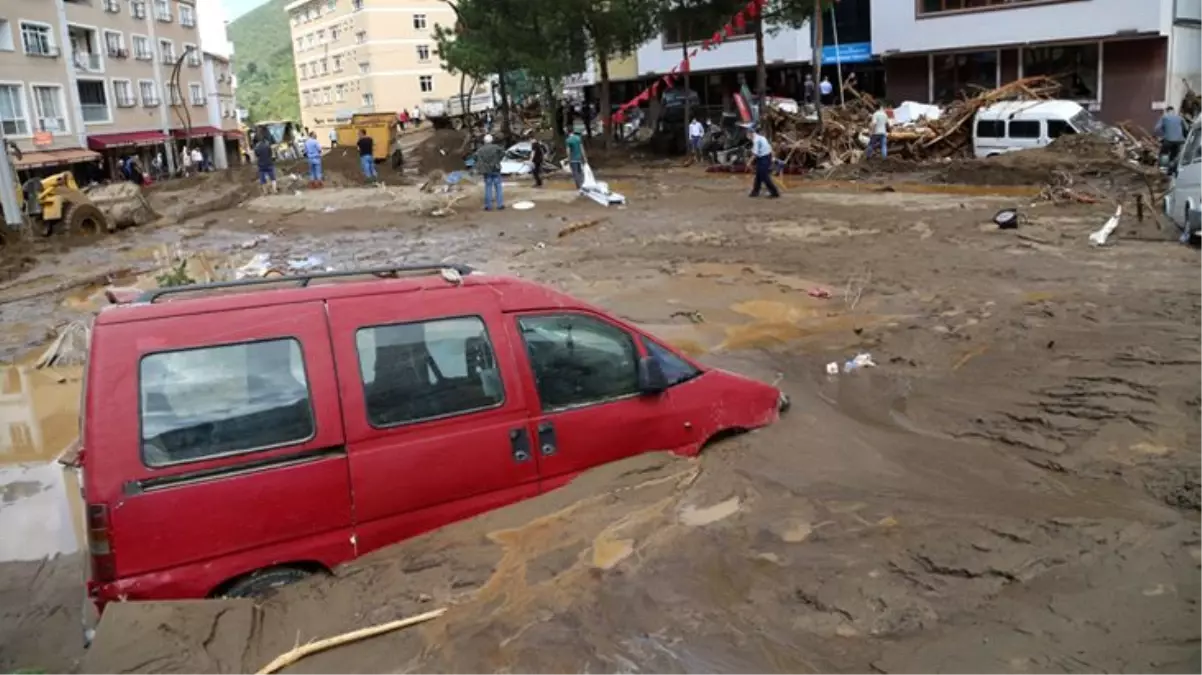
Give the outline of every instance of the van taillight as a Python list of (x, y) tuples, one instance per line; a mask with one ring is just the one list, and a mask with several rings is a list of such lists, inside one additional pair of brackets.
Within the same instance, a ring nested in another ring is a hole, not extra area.
[(115, 580), (115, 563), (110, 538), (108, 506), (97, 504), (90, 504), (86, 506), (87, 522), (87, 537), (92, 566), (92, 581), (103, 582)]

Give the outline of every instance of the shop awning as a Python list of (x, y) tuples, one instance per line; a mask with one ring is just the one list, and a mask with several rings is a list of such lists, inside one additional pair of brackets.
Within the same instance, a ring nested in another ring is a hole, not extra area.
[[(221, 129), (210, 126), (194, 126), (191, 130), (191, 136), (194, 138), (204, 138), (208, 137), (219, 136), (225, 133)], [(177, 139), (185, 139), (188, 135), (185, 129), (180, 128), (172, 129), (172, 135)]]
[(165, 135), (160, 131), (140, 131), (136, 132), (93, 135), (88, 137), (88, 146), (93, 150), (103, 150), (115, 148), (144, 146), (161, 144), (167, 140)]
[(226, 130), (224, 133), (226, 138), (231, 139), (241, 139), (243, 136), (243, 132), (239, 130)]
[(24, 170), (42, 167), (64, 165), (95, 161), (100, 158), (99, 153), (84, 148), (67, 148), (23, 153), (20, 159), (14, 158), (13, 165), (16, 170)]

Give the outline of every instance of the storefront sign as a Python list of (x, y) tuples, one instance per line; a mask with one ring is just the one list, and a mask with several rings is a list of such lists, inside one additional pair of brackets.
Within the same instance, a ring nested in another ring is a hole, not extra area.
[(835, 64), (864, 63), (872, 60), (872, 49), (871, 42), (863, 42), (859, 43), (850, 43), (835, 45), (823, 46), (822, 53), (822, 61), (823, 65)]
[(33, 142), (36, 147), (46, 147), (53, 144), (53, 133), (46, 131), (36, 131), (33, 136)]

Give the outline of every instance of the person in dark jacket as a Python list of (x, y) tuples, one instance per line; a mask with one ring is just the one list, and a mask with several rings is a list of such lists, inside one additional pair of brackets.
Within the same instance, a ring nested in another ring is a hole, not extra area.
[(378, 180), (375, 164), (373, 139), (367, 133), (366, 129), (361, 129), (359, 138), (357, 142), (357, 147), (359, 152), (361, 168), (366, 180), (374, 182)]
[(543, 183), (542, 174), (545, 157), (546, 148), (539, 140), (532, 140), (532, 152), (531, 156), (532, 168), (532, 174), (536, 187), (542, 187)]
[(260, 190), (263, 194), (278, 192), (278, 185), (275, 167), (274, 152), (271, 144), (263, 137), (254, 148), (259, 178)]

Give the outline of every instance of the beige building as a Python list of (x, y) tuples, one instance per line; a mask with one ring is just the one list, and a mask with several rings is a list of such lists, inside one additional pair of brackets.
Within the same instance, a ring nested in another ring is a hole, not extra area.
[[(190, 122), (193, 139), (203, 139), (206, 154), (215, 155), (214, 147), (237, 140), (238, 128), (232, 100), (233, 81), (228, 62), (213, 65), (214, 79), (206, 84), (206, 59), (200, 50), (196, 0), (7, 0), (0, 4), (0, 124), (7, 140), (14, 142), (24, 156), (13, 165), (22, 172), (106, 159), (104, 173), (113, 176), (120, 156), (140, 154), (148, 166), (150, 157), (169, 147), (178, 148)], [(229, 117), (211, 111), (229, 96)], [(169, 86), (178, 63), (178, 88)]]
[(441, 69), (434, 39), (435, 26), (453, 27), (455, 12), (443, 0), (298, 0), (288, 5), (303, 125), (318, 132), (320, 140), (325, 143), (337, 121), (358, 112), (399, 112), (403, 109), (411, 111), (425, 98), (447, 98), (458, 90), (459, 78)]

